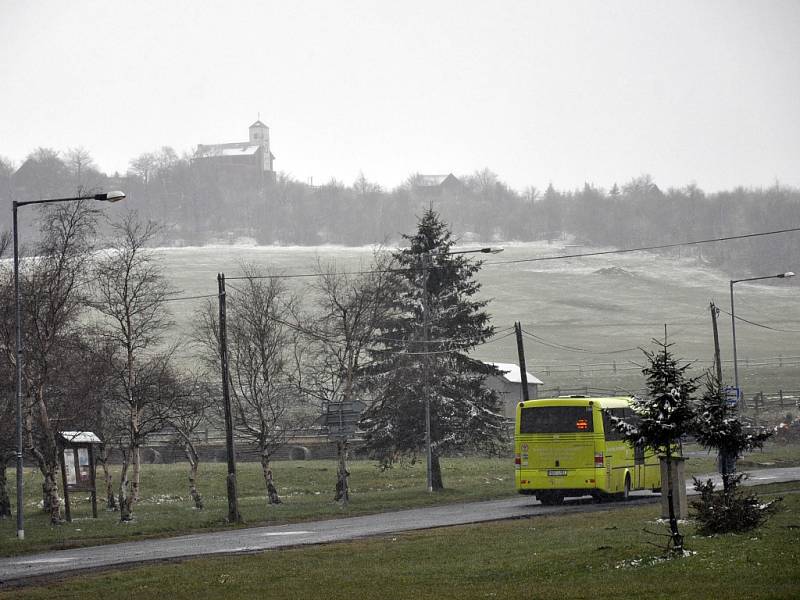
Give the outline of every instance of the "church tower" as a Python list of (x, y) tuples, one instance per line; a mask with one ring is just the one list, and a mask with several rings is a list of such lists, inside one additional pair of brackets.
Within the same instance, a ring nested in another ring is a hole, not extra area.
[(263, 171), (268, 172), (273, 172), (273, 163), (274, 157), (271, 152), (270, 148), (269, 127), (258, 120), (249, 127), (249, 140), (251, 144), (260, 146), (263, 165)]

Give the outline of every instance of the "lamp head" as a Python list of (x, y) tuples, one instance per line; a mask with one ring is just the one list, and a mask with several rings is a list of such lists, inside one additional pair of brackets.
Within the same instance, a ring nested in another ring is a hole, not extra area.
[(95, 194), (94, 199), (99, 201), (116, 202), (122, 200), (126, 197), (125, 193), (121, 191), (112, 191), (107, 193)]

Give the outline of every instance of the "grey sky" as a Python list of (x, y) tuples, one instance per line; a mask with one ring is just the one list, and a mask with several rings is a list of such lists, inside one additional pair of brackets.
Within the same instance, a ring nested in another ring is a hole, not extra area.
[(800, 1), (479, 2), (475, 1), (235, 1), (81, 1), (65, 2), (0, 0), (0, 154), (19, 163), (35, 147), (86, 147), (102, 170), (124, 172), (131, 157), (167, 144), (184, 153), (198, 144), (243, 140), (256, 116), (270, 126), (277, 170), (317, 183), (333, 177), (350, 184), (360, 172), (389, 188), (415, 172), (465, 174), (487, 166), (517, 190), (529, 185), (574, 188), (588, 181), (605, 188), (648, 172), (662, 188), (695, 182), (707, 191), (744, 186), (800, 185)]

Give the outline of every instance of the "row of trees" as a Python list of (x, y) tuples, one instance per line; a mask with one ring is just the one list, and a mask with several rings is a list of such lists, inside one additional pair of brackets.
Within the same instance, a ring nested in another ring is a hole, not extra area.
[[(114, 234), (102, 252), (96, 248), (99, 210), (84, 201), (55, 205), (40, 212), (41, 233), (38, 243), (21, 262), (20, 281), (24, 361), (22, 365), (22, 393), (25, 454), (36, 463), (43, 477), (43, 503), (53, 522), (60, 521), (58, 431), (77, 429), (98, 431), (105, 440), (114, 441), (123, 456), (118, 498), (123, 519), (128, 519), (139, 496), (140, 449), (147, 436), (187, 410), (196, 386), (173, 367), (172, 348), (163, 349), (161, 342), (169, 323), (163, 303), (167, 293), (160, 271), (145, 247), (157, 230), (152, 224), (141, 225), (132, 213), (109, 227)], [(15, 308), (12, 272), (8, 264), (0, 283), (3, 309), (0, 318), (0, 369), (3, 392), (0, 412), (7, 416), (13, 412), (16, 362), (15, 337)], [(0, 434), (0, 453), (6, 465), (14, 439), (7, 424)], [(110, 443), (100, 455), (104, 468)]]
[[(781, 229), (794, 222), (800, 203), (800, 191), (777, 184), (767, 189), (743, 189), (707, 194), (695, 185), (662, 191), (647, 174), (606, 190), (589, 184), (578, 190), (537, 189), (513, 190), (488, 169), (460, 177), (457, 184), (431, 188), (416, 174), (392, 190), (385, 190), (362, 175), (349, 186), (335, 180), (314, 187), (281, 172), (274, 181), (249, 168), (193, 163), (189, 154), (180, 156), (170, 147), (133, 158), (127, 173), (108, 176), (99, 172), (85, 148), (72, 149), (62, 155), (44, 147), (33, 152), (18, 171), (10, 161), (0, 158), (0, 197), (24, 199), (64, 195), (62, 190), (111, 186), (126, 190), (132, 207), (166, 225), (162, 242), (196, 244), (248, 236), (263, 244), (315, 245), (325, 243), (356, 245), (399, 241), (399, 233), (413, 229), (416, 214), (432, 204), (449, 224), (456, 237), (529, 241), (573, 235), (579, 243), (629, 248), (719, 237), (748, 232)], [(784, 263), (800, 252), (800, 239), (787, 235), (745, 240), (726, 245), (703, 245), (689, 250), (695, 256), (740, 274)]]
[[(372, 262), (356, 274), (341, 273), (334, 263), (318, 263), (318, 277), (304, 289), (290, 288), (286, 279), (242, 264), (243, 275), (232, 279), (228, 296), (227, 340), (230, 369), (229, 388), (237, 437), (258, 449), (269, 503), (281, 502), (273, 478), (271, 458), (293, 435), (312, 424), (325, 404), (367, 399), (371, 404), (362, 422), (369, 452), (384, 465), (419, 452), (425, 439), (422, 399), (429, 398), (435, 489), (443, 487), (438, 457), (454, 448), (492, 448), (504, 434), (496, 394), (483, 388), (484, 379), (496, 370), (466, 356), (467, 351), (493, 334), (484, 303), (471, 298), (480, 288), (473, 278), (480, 264), (448, 253), (453, 243), (450, 231), (431, 209), (420, 220), (416, 235), (407, 236), (410, 246), (393, 254), (377, 251)], [(168, 307), (180, 294), (168, 288), (151, 245), (160, 232), (152, 222), (141, 222), (132, 211), (105, 226), (110, 235), (98, 245), (97, 228), (101, 215), (90, 203), (72, 202), (42, 208), (40, 242), (22, 261), (22, 327), (24, 334), (23, 394), (25, 453), (42, 472), (44, 505), (55, 524), (61, 519), (58, 485), (58, 431), (78, 429), (97, 431), (105, 442), (100, 454), (110, 508), (118, 506), (122, 520), (130, 519), (140, 496), (141, 450), (153, 433), (169, 433), (184, 449), (190, 465), (190, 491), (198, 509), (204, 504), (195, 484), (199, 455), (195, 431), (220, 417), (219, 348), (219, 314), (216, 302), (210, 301), (198, 316), (192, 340), (174, 341)], [(2, 272), (3, 312), (0, 316), (0, 425), (0, 472), (14, 453), (14, 372), (15, 364), (13, 282), (9, 268)], [(194, 343), (195, 367), (190, 370), (176, 362), (177, 350), (184, 343)], [(337, 485), (337, 499), (348, 500), (346, 447)], [(108, 465), (112, 448), (121, 459), (121, 473), (115, 494)], [(0, 480), (0, 507), (9, 506), (4, 481)]]

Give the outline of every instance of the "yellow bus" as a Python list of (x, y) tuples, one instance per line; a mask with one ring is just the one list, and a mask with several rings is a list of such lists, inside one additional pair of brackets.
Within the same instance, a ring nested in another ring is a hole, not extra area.
[(516, 411), (515, 434), (515, 472), (516, 488), (519, 493), (535, 495), (543, 504), (560, 504), (566, 496), (592, 495), (599, 501), (607, 499), (626, 499), (632, 490), (660, 491), (661, 479), (659, 460), (652, 451), (626, 443), (612, 423), (611, 415), (629, 420), (635, 418), (627, 397), (595, 398), (570, 396), (519, 402)]

